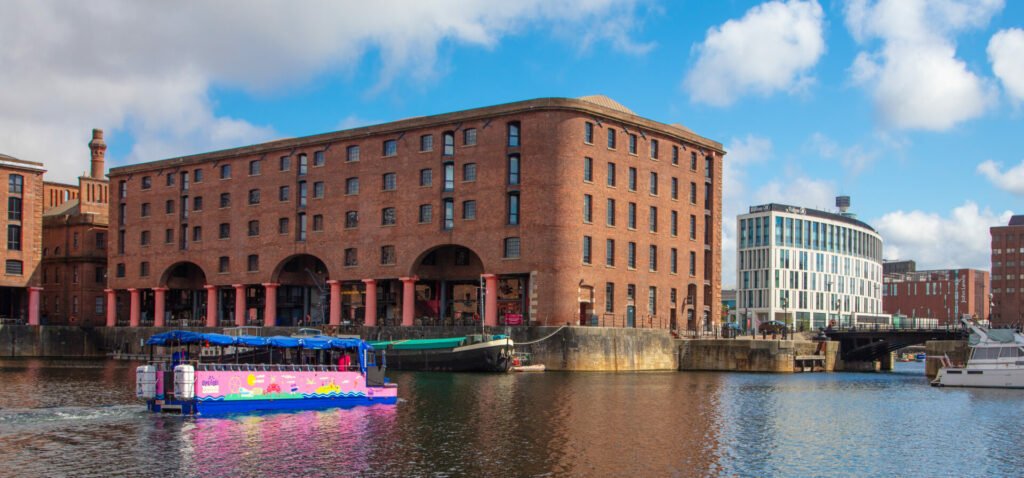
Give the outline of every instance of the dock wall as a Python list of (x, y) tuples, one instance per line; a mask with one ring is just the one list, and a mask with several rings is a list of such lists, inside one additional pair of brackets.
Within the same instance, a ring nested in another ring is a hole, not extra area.
[[(798, 371), (797, 363), (798, 357), (808, 363), (815, 363), (825, 371), (841, 370), (837, 366), (839, 346), (837, 342), (822, 342), (783, 340), (731, 339), (700, 339), (694, 340), (679, 341), (679, 370), (690, 371), (725, 371), (787, 373)], [(823, 356), (823, 360), (805, 360), (812, 357)]]
[(927, 377), (934, 378), (941, 367), (941, 361), (931, 357), (940, 357), (944, 355), (948, 356), (952, 362), (962, 364), (966, 363), (968, 357), (969, 349), (966, 340), (956, 340), (950, 341), (928, 341), (925, 345), (925, 352), (927, 356), (925, 372)]

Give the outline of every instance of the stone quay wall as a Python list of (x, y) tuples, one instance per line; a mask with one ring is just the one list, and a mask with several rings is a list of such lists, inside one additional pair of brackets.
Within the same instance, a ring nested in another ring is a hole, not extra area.
[(941, 367), (941, 361), (931, 357), (940, 357), (944, 355), (948, 356), (953, 363), (965, 364), (968, 358), (970, 350), (966, 340), (945, 340), (941, 341), (928, 341), (925, 345), (925, 352), (927, 356), (925, 372), (926, 376), (930, 378), (934, 378)]
[(825, 371), (842, 370), (841, 362), (838, 358), (839, 347), (838, 342), (820, 342), (784, 340), (728, 339), (701, 339), (693, 340), (679, 341), (679, 370), (688, 371), (721, 371), (790, 373), (798, 371), (795, 363), (798, 357), (824, 355), (825, 360), (814, 364), (824, 367)]

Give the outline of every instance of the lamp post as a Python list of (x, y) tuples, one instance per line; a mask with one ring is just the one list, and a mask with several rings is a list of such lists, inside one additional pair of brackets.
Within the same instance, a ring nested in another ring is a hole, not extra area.
[(841, 330), (842, 326), (839, 314), (840, 310), (841, 301), (837, 298), (836, 297), (833, 301), (833, 309), (835, 312), (836, 322)]
[(789, 327), (788, 322), (789, 322), (788, 309), (788, 297), (783, 297), (780, 302), (784, 310), (784, 326)]

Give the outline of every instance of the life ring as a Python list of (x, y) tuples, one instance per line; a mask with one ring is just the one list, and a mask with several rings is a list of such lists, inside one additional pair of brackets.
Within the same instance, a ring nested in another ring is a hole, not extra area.
[(836, 321), (837, 320), (834, 319), (830, 320), (830, 325), (831, 327), (835, 327), (836, 325)]

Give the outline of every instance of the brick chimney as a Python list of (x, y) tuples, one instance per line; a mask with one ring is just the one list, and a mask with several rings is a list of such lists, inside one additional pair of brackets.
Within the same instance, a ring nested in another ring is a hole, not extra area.
[(92, 139), (89, 143), (91, 154), (91, 177), (95, 179), (103, 179), (105, 168), (105, 153), (107, 146), (103, 139), (103, 129), (92, 129)]

